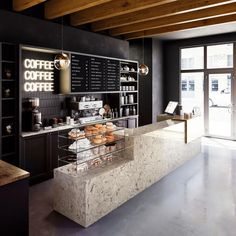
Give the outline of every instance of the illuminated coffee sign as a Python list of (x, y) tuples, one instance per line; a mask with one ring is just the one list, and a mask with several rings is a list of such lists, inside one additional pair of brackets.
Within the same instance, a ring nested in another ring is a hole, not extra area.
[(35, 92), (42, 91), (49, 92), (54, 91), (54, 62), (52, 61), (44, 60), (40, 60), (30, 59), (28, 58), (24, 60), (24, 76), (23, 74), (24, 80), (24, 91), (29, 92)]

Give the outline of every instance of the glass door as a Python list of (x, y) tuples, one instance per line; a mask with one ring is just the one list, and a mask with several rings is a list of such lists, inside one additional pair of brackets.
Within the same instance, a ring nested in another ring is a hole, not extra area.
[(198, 73), (182, 73), (181, 76), (181, 103), (185, 112), (192, 112), (193, 108), (195, 107), (199, 107), (201, 112), (202, 117), (203, 116), (204, 108), (204, 91), (203, 87), (204, 73), (200, 72)]
[(236, 53), (236, 43), (224, 43), (222, 44), (214, 44), (202, 46), (182, 48), (180, 52), (181, 53), (180, 76), (180, 97), (184, 112), (191, 112), (194, 107), (198, 107), (201, 112), (203, 124), (204, 122), (205, 135), (209, 136), (236, 140), (236, 118), (233, 104), (236, 104), (236, 83), (235, 83), (232, 75), (236, 73), (236, 60), (234, 56)]
[(209, 136), (226, 138), (230, 139), (234, 137), (233, 117), (232, 90), (233, 86), (232, 85), (232, 73), (207, 73), (207, 79), (206, 83), (207, 87), (205, 97), (205, 103), (206, 111), (205, 115), (206, 133)]

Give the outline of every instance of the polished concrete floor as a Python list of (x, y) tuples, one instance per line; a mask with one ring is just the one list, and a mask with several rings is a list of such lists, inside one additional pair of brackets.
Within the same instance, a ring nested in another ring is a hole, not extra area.
[(69, 235), (88, 236), (193, 236), (236, 236), (236, 142), (213, 139), (204, 139), (202, 150), (202, 154), (187, 163), (126, 203), (103, 218), (89, 228), (85, 229), (61, 215), (53, 211), (52, 206), (52, 180), (34, 186), (30, 188), (30, 235), (35, 236), (65, 236)]

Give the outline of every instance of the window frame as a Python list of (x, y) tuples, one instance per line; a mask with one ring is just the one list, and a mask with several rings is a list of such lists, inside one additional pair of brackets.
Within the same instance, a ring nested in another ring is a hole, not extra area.
[[(209, 106), (209, 102), (207, 99), (209, 96), (209, 92), (208, 75), (211, 74), (231, 74), (231, 87), (232, 85), (231, 92), (231, 100), (233, 105), (234, 106), (236, 111), (236, 83), (235, 79), (236, 71), (236, 41), (226, 41), (222, 42), (211, 43), (201, 44), (196, 44), (184, 46), (180, 46), (179, 49), (179, 94), (178, 99), (179, 97), (179, 101), (180, 105), (182, 101), (181, 80), (181, 74), (188, 73), (202, 72), (204, 77), (203, 79), (204, 93), (204, 124), (205, 128), (204, 128), (206, 137), (207, 136), (209, 136), (209, 114), (208, 112)], [(233, 55), (232, 53), (233, 59), (232, 58), (233, 63), (233, 67), (221, 68), (211, 68), (207, 69), (207, 46), (217, 45), (221, 45), (223, 44), (233, 44)], [(200, 46), (204, 47), (204, 68), (202, 69), (197, 69), (193, 70), (183, 69), (181, 67), (181, 49), (188, 48), (198, 47)], [(231, 139), (236, 140), (236, 113), (232, 112), (232, 137), (231, 137), (227, 139), (233, 140)], [(210, 135), (211, 137), (215, 137), (211, 135)], [(216, 137), (220, 138), (218, 137), (220, 136), (215, 136)]]
[[(179, 86), (179, 103), (181, 104), (182, 99), (181, 94), (182, 90), (181, 89), (181, 74), (186, 73), (193, 73), (202, 72), (204, 75), (204, 88), (207, 89), (209, 88), (209, 85), (206, 84), (206, 78), (208, 74), (215, 73), (231, 73), (233, 76), (234, 77), (236, 70), (236, 42), (234, 41), (224, 41), (226, 42), (222, 42), (203, 44), (196, 44), (185, 46), (180, 46), (179, 49), (179, 82), (178, 80)], [(217, 45), (221, 45), (224, 44), (233, 44), (233, 67), (231, 68), (212, 68), (208, 69), (207, 66), (207, 47), (210, 46)], [(203, 69), (182, 69), (181, 66), (181, 50), (183, 49), (190, 48), (194, 48), (197, 47), (203, 47), (204, 52), (203, 55), (203, 65), (204, 65)]]

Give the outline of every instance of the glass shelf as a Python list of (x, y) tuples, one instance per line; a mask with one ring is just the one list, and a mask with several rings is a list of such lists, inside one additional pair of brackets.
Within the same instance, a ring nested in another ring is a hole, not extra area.
[[(71, 164), (74, 166), (72, 171), (86, 171), (91, 168), (95, 168), (108, 163), (112, 161), (119, 156), (118, 153), (125, 149), (125, 127), (116, 127), (112, 130), (107, 130), (104, 132), (98, 132), (97, 134), (93, 134), (87, 137), (77, 138), (79, 139), (73, 138), (69, 138), (68, 134), (69, 130), (65, 131), (59, 131), (58, 136), (58, 160), (59, 166)], [(103, 137), (110, 134), (112, 134), (115, 140), (107, 141), (97, 144), (93, 143), (93, 139), (96, 135), (100, 135)], [(74, 149), (68, 149), (72, 144)]]
[[(100, 143), (101, 144), (94, 144), (90, 141), (91, 143), (89, 147), (85, 148), (81, 148), (80, 149), (78, 144), (76, 149), (69, 149), (69, 147), (71, 144), (64, 145), (57, 147), (60, 149), (64, 151), (70, 152), (76, 154), (91, 150), (95, 148), (97, 148), (103, 146), (107, 146), (112, 144), (116, 144), (118, 142), (124, 141), (125, 138), (122, 135), (122, 138), (116, 138), (112, 141), (108, 142), (108, 141)], [(75, 140), (74, 142), (76, 142)]]
[(131, 103), (129, 104), (124, 104), (119, 106), (128, 106), (137, 105), (139, 103)]
[(91, 154), (91, 156), (89, 156), (83, 159), (81, 158), (80, 160), (77, 156), (73, 155), (64, 156), (64, 157), (59, 159), (59, 161), (60, 161), (64, 162), (68, 164), (73, 163), (77, 165), (82, 164), (88, 162), (90, 162), (98, 158), (100, 158), (114, 154), (118, 152), (120, 152), (124, 150), (124, 148), (119, 148), (113, 151), (110, 151), (103, 154)]
[[(83, 137), (76, 137), (74, 138), (69, 136), (68, 133), (69, 132), (67, 132), (63, 134), (59, 134), (59, 137), (66, 139), (72, 140), (73, 141), (85, 139), (90, 138), (96, 137), (94, 136), (99, 135), (105, 135), (111, 133), (111, 132), (114, 133), (118, 131), (124, 130), (124, 128), (122, 127), (116, 127), (115, 129), (111, 130), (107, 130), (103, 132), (99, 132), (99, 130), (96, 134), (86, 135)], [(73, 128), (74, 129), (81, 129), (79, 128), (75, 128), (77, 127)]]

